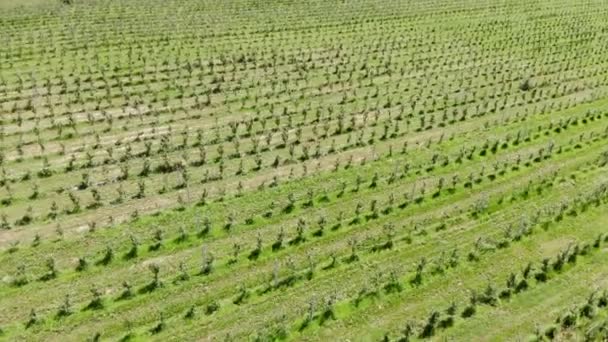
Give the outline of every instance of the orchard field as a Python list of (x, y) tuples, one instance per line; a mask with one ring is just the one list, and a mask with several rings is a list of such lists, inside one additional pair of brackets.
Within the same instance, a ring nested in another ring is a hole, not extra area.
[(608, 7), (605, 0), (302, 0), (0, 0), (0, 341), (421, 341), (604, 341), (608, 335)]

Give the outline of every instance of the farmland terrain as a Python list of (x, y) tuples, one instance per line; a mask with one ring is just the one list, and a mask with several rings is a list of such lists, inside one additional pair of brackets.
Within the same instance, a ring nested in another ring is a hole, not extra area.
[(608, 9), (604, 0), (505, 0), (501, 1), (395, 0), (130, 0), (0, 1), (0, 341), (190, 341), (400, 341), (435, 340), (466, 341), (604, 341), (608, 335)]

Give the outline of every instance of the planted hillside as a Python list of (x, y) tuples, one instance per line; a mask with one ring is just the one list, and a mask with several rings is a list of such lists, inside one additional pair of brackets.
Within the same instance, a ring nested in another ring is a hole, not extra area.
[(608, 8), (602, 0), (576, 2), (561, 0), (452, 1), (370, 0), (329, 1), (253, 0), (30, 0), (19, 2), (0, 0), (0, 309), (0, 340), (133, 341), (163, 340), (262, 341), (578, 340), (601, 341), (608, 337), (608, 47)]

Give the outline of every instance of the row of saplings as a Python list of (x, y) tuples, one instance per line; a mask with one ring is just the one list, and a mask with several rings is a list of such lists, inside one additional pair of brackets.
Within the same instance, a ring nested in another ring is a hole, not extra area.
[[(354, 217), (347, 222), (349, 226), (362, 223), (364, 217), (366, 221), (377, 219), (381, 214), (389, 214), (397, 205), (396, 200), (391, 193), (383, 210), (376, 199), (372, 199), (370, 203), (369, 214), (363, 215), (364, 208), (362, 203), (358, 202), (354, 211)], [(312, 232), (313, 236), (318, 237), (324, 235), (326, 227), (331, 226), (331, 230), (336, 230), (345, 224), (345, 217), (344, 212), (340, 212), (334, 224), (330, 224), (325, 216), (319, 216), (316, 222), (317, 229)], [(296, 236), (289, 241), (289, 245), (297, 245), (306, 240), (304, 234), (312, 226), (301, 217), (296, 224)], [(398, 208), (404, 208), (412, 202), (420, 203), (425, 193), (426, 186), (423, 182), (422, 186), (418, 186), (421, 195), (415, 195), (413, 191), (404, 193), (404, 202), (398, 204)], [(165, 243), (165, 235), (161, 229), (156, 229), (153, 233), (151, 245), (147, 248), (151, 251), (158, 251)], [(54, 279), (58, 273), (54, 259), (49, 257), (46, 262), (46, 272), (38, 279), (44, 281)], [(200, 226), (196, 232), (197, 238), (203, 238), (212, 233), (212, 222), (206, 217), (196, 226)], [(130, 238), (131, 245), (124, 255), (125, 260), (133, 259), (138, 256), (140, 242), (133, 234)], [(13, 282), (13, 286), (23, 286), (29, 282), (24, 266), (19, 266)], [(108, 246), (103, 250), (101, 259), (96, 262), (97, 265), (108, 265), (115, 257), (114, 249)], [(286, 233), (281, 229), (272, 245), (272, 250), (277, 251), (285, 246)], [(227, 217), (225, 222), (222, 226), (225, 232), (230, 233), (236, 225), (236, 217), (232, 214)], [(290, 213), (295, 209), (296, 201), (294, 194), (288, 194), (288, 204), (282, 209), (281, 213)], [(187, 242), (190, 238), (189, 234), (182, 226), (177, 236), (173, 241), (177, 244)], [(305, 209), (314, 205), (314, 192), (309, 189), (302, 205)], [(254, 249), (248, 255), (250, 260), (261, 253), (262, 245), (262, 240), (259, 235)], [(89, 261), (84, 257), (80, 257), (76, 267), (76, 271), (84, 271), (89, 265)], [(375, 188), (380, 184), (380, 175), (376, 172), (372, 177), (368, 187)], [(471, 214), (475, 217), (486, 208), (487, 204), (479, 208), (480, 204), (476, 203), (471, 208)], [(362, 177), (357, 177), (352, 191), (358, 193), (364, 183)], [(237, 259), (241, 250), (241, 245), (234, 245), (233, 260)], [(342, 183), (337, 195), (340, 199), (345, 193), (347, 184)], [(388, 185), (392, 183), (400, 176), (394, 173), (387, 178)], [(274, 204), (262, 216), (271, 217), (275, 208)], [(437, 185), (436, 194), (442, 192), (443, 177)], [(328, 195), (325, 191), (319, 201), (326, 202), (330, 200)], [(387, 244), (392, 244), (392, 235), (388, 234)], [(254, 224), (253, 218), (248, 218), (245, 223)], [(406, 164), (403, 176), (409, 172)], [(33, 246), (37, 246), (40, 242), (38, 237)], [(532, 185), (528, 184), (526, 190)]]
[[(527, 264), (519, 278), (515, 273), (510, 274), (506, 282), (506, 287), (499, 292), (491, 284), (481, 293), (473, 292), (470, 299), (470, 303), (461, 311), (461, 317), (466, 318), (473, 316), (476, 312), (477, 304), (497, 305), (501, 299), (505, 300), (528, 289), (530, 279), (534, 278), (538, 283), (546, 282), (549, 278), (551, 272), (560, 273), (567, 264), (573, 264), (577, 262), (577, 257), (586, 255), (594, 250), (598, 250), (604, 242), (608, 242), (608, 236), (601, 234), (594, 239), (593, 244), (572, 244), (558, 254), (554, 259), (544, 258), (539, 268), (534, 269), (532, 263)], [(427, 338), (433, 336), (438, 329), (444, 329), (453, 325), (456, 317), (457, 309), (456, 303), (452, 303), (443, 316), (439, 311), (433, 311), (427, 321), (420, 326), (409, 322), (401, 338), (397, 341), (407, 341), (417, 334), (421, 338)], [(573, 202), (574, 206), (581, 207), (581, 211), (585, 211), (589, 204), (599, 205), (599, 201), (607, 196), (607, 186), (600, 186), (589, 194), (585, 199), (578, 199)], [(335, 319), (332, 309), (326, 305), (320, 314), (309, 313), (299, 328), (304, 329), (313, 319), (318, 319), (321, 324), (328, 319)], [(400, 291), (403, 287), (396, 273), (391, 273), (389, 280), (383, 287), (386, 292)], [(426, 263), (424, 258), (417, 264), (415, 275), (409, 282), (414, 286), (421, 284)], [(377, 295), (377, 290), (371, 290), (366, 286), (354, 300), (355, 307), (362, 300), (368, 297)], [(468, 256), (468, 261), (479, 261), (478, 245), (481, 240), (477, 240), (474, 251), (470, 252)], [(551, 215), (558, 221), (562, 219), (565, 208), (563, 204), (558, 210), (553, 210)], [(445, 267), (453, 267), (457, 262), (457, 258), (453, 252)], [(512, 240), (517, 241), (519, 237), (513, 236)], [(390, 340), (388, 333), (384, 339)], [(569, 211), (574, 213), (574, 208)]]
[[(48, 160), (47, 162), (45, 158), (45, 165), (42, 170), (38, 173), (40, 177), (47, 177), (53, 172), (49, 170), (48, 164)], [(202, 135), (199, 130), (197, 134), (197, 136), (199, 141), (193, 146), (197, 146), (201, 147), (202, 142), (201, 139)], [(150, 152), (151, 145), (147, 143), (146, 146), (146, 152), (143, 154), (149, 156)], [(187, 144), (187, 134), (184, 139), (184, 143), (180, 145), (178, 145), (180, 149), (183, 149)], [(287, 140), (285, 130), (283, 133), (283, 143), (279, 146), (285, 146)], [(66, 171), (73, 169), (74, 157), (72, 157), (72, 159)], [(216, 130), (216, 138), (213, 140), (216, 142), (220, 140), (219, 133), (220, 132)], [(125, 157), (126, 158), (129, 159), (130, 153), (130, 146), (128, 146), (127, 151), (128, 152)], [(385, 131), (384, 136), (386, 136), (387, 135), (388, 123), (385, 123)], [(233, 128), (233, 136), (228, 135), (227, 140), (229, 141), (233, 140), (230, 138), (235, 136), (234, 135), (235, 133)], [(167, 152), (168, 148), (165, 146), (164, 148), (160, 149), (159, 148), (159, 152), (163, 151)], [(161, 144), (164, 140), (164, 145), (168, 145), (165, 139), (167, 137), (163, 137), (163, 139), (161, 139)], [(376, 116), (374, 122), (371, 126), (375, 126), (377, 119), (378, 121), (377, 114), (376, 112)], [(85, 164), (85, 166), (87, 165), (92, 166), (92, 160), (89, 160), (87, 164)], [(108, 150), (109, 155), (112, 156), (112, 152), (110, 147)], [(294, 143), (294, 144), (298, 144), (300, 139), (299, 137)], [(93, 155), (87, 154), (89, 159), (91, 159)], [(340, 134), (341, 132), (341, 128), (340, 131), (339, 131), (333, 134)], [(326, 131), (325, 136), (327, 136), (327, 131), (328, 127), (326, 127)], [(254, 154), (257, 153), (255, 150), (251, 152)], [(259, 141), (254, 139), (253, 141), (256, 143)], [(167, 169), (172, 170), (173, 168), (174, 167), (170, 167)], [(104, 162), (104, 163), (108, 162), (107, 158)], [(250, 123), (246, 126), (251, 127)], [(93, 148), (100, 145), (96, 144)], [(301, 127), (299, 130), (301, 136)], [(367, 121), (367, 113), (366, 116), (366, 120), (364, 121)], [(389, 114), (389, 120), (390, 118), (390, 112)], [(99, 139), (99, 136), (97, 136), (97, 139)], [(316, 132), (316, 129), (313, 131)], [(345, 131), (349, 131), (348, 129)], [(354, 123), (351, 124), (354, 125)], [(237, 127), (239, 126), (234, 126)], [(182, 132), (185, 133), (187, 132)], [(255, 143), (254, 146), (256, 145)], [(238, 147), (237, 150), (238, 152)], [(120, 176), (123, 177), (125, 176)]]
[[(508, 277), (505, 289), (499, 292), (490, 284), (482, 293), (473, 292), (469, 305), (462, 311), (461, 316), (467, 318), (476, 314), (476, 304), (498, 305), (500, 299), (508, 299), (513, 295), (525, 291), (529, 286), (529, 280), (533, 278), (540, 283), (548, 280), (550, 272), (561, 272), (567, 264), (574, 264), (579, 255), (588, 255), (593, 249), (598, 250), (603, 242), (608, 242), (608, 237), (600, 233), (591, 245), (587, 244), (572, 244), (558, 254), (553, 262), (550, 258), (545, 258), (538, 269), (534, 269), (531, 263), (527, 264), (522, 273), (521, 280), (516, 274), (512, 273)], [(414, 324), (409, 324), (404, 334), (408, 337), (399, 341), (407, 341), (409, 337), (414, 336), (417, 329), (421, 338), (432, 337), (437, 329), (444, 329), (453, 325), (457, 309), (456, 303), (452, 303), (446, 311), (447, 317), (442, 317), (439, 312), (434, 311), (429, 319), (422, 327), (418, 327)], [(308, 314), (299, 326), (300, 331), (304, 329), (312, 322), (316, 320), (321, 324), (330, 319), (335, 319), (333, 308), (334, 301), (330, 298), (320, 312), (315, 312), (313, 301), (309, 302)], [(577, 200), (573, 204), (580, 207), (583, 212), (589, 203), (599, 205), (597, 201), (606, 196), (606, 186), (601, 186), (590, 194), (582, 204)], [(388, 293), (399, 292), (404, 288), (396, 272), (391, 272), (388, 281), (381, 287)], [(443, 256), (432, 273), (442, 273), (445, 268), (455, 267), (458, 263), (457, 249), (450, 256), (446, 261)], [(423, 273), (428, 262), (423, 258), (416, 266), (415, 276), (409, 280), (413, 287), (421, 284), (423, 279)], [(378, 296), (378, 289), (365, 286), (353, 301), (354, 306), (358, 306), (360, 302), (366, 298)], [(280, 337), (277, 333), (284, 334), (284, 329), (277, 329), (281, 326), (275, 324), (270, 327), (266, 334), (272, 339)], [(468, 254), (468, 261), (479, 261), (479, 244), (482, 239), (478, 239), (474, 250)], [(557, 210), (551, 212), (556, 221), (561, 221), (564, 209), (563, 205)], [(520, 237), (512, 236), (513, 241), (518, 241)], [(387, 334), (385, 340), (389, 339)]]
[[(160, 269), (159, 265), (153, 263), (148, 266), (153, 277), (149, 283), (135, 291), (132, 285), (127, 282), (123, 282), (123, 292), (115, 299), (122, 300), (131, 298), (138, 293), (142, 294), (147, 293), (159, 288), (163, 285), (159, 277)], [(560, 270), (566, 262), (574, 262), (577, 254), (583, 255), (588, 253), (589, 248), (587, 244), (581, 251), (577, 245), (572, 248), (573, 252), (569, 249), (561, 253), (553, 264), (553, 269)], [(518, 291), (527, 288), (526, 281), (531, 271), (531, 264), (524, 273), (524, 279), (516, 284), (515, 275), (511, 275), (507, 283), (507, 289), (500, 294), (501, 298), (510, 296), (511, 290)], [(92, 299), (82, 310), (95, 310), (104, 308), (103, 292), (96, 288), (91, 289)], [(64, 300), (57, 309), (56, 317), (59, 318), (70, 315), (74, 312), (69, 295)], [(204, 249), (203, 257), (204, 261), (200, 271), (203, 276), (212, 272), (213, 256)], [(56, 278), (58, 272), (53, 259), (49, 259), (47, 266), (48, 270), (40, 279), (45, 281)], [(335, 299), (329, 301), (324, 307), (322, 317), (326, 320), (335, 318), (332, 310)], [(549, 270), (549, 260), (545, 259), (540, 272), (534, 275), (538, 281), (546, 281), (546, 274)], [(174, 282), (186, 281), (191, 278), (184, 263), (179, 266), (180, 271)], [(245, 288), (240, 288), (234, 303), (240, 304), (250, 295), (250, 291)], [(422, 274), (426, 261), (421, 261), (417, 268), (416, 277), (412, 280), (412, 284), (421, 283)], [(26, 324), (27, 328), (39, 323), (41, 319), (35, 310), (32, 310), (29, 319)], [(108, 264), (115, 257), (112, 249), (107, 249), (99, 264)], [(205, 308), (204, 313), (211, 314), (219, 309), (219, 302), (211, 301)], [(400, 288), (401, 286), (396, 276), (394, 275), (384, 288)], [(14, 279), (15, 285), (21, 285), (28, 283), (21, 267), (20, 275)], [(87, 261), (81, 258), (76, 269), (82, 271), (88, 267)], [(137, 246), (134, 241), (134, 247), (124, 256), (133, 257), (137, 256)], [(482, 296), (475, 295), (474, 303), (480, 302), (484, 303), (488, 301)], [(261, 248), (259, 241), (255, 251), (250, 253), (250, 257), (259, 255)], [(193, 317), (195, 308), (191, 307), (186, 314), (187, 319)], [(601, 235), (594, 243), (593, 247), (599, 247), (602, 240)], [(332, 263), (325, 268), (332, 268), (336, 261), (336, 257), (332, 254)], [(157, 240), (157, 244), (150, 246), (151, 249), (160, 247), (161, 240)], [(316, 317), (313, 311), (307, 323), (312, 322)], [(358, 258), (353, 249), (352, 255), (347, 260)], [(455, 312), (455, 305), (446, 312)], [(275, 273), (275, 283), (282, 282), (284, 279), (276, 279)], [(489, 293), (494, 291), (487, 290), (483, 293), (487, 297)], [(308, 325), (303, 323), (301, 329)], [(463, 316), (471, 315), (463, 312)], [(471, 312), (471, 308), (464, 312)], [(165, 321), (161, 319), (163, 327)], [(308, 272), (313, 272), (312, 267)]]
[[(586, 255), (590, 248), (588, 244), (580, 248), (576, 244), (573, 249), (569, 248), (565, 251), (559, 254), (552, 266), (554, 270), (559, 271), (568, 262), (576, 262), (576, 255)], [(513, 288), (517, 292), (527, 288), (527, 279), (532, 269), (529, 265), (527, 271), (524, 271), (524, 280), (517, 282), (513, 274), (507, 282), (507, 290), (500, 293), (500, 297), (509, 297)], [(137, 292), (143, 293), (151, 291), (161, 286), (158, 275), (160, 270), (159, 265), (153, 264), (149, 266), (153, 276), (153, 280)], [(97, 309), (103, 307), (101, 295), (100, 291), (92, 288), (93, 298), (89, 304), (85, 309)], [(53, 260), (51, 258), (47, 264), (48, 271), (40, 280), (49, 280), (57, 277), (57, 271)], [(546, 275), (550, 270), (549, 263), (551, 262), (546, 258), (539, 272), (535, 275), (536, 281), (546, 281)], [(202, 267), (201, 274), (208, 274), (212, 271), (213, 256), (209, 253), (204, 253), (204, 266)], [(123, 285), (125, 289), (119, 299), (124, 299), (129, 298), (134, 295), (132, 288), (126, 281)], [(100, 263), (105, 265), (113, 259), (113, 251), (109, 248)], [(63, 316), (72, 311), (64, 309), (69, 306), (69, 298), (66, 296), (66, 301), (59, 310), (58, 316)], [(182, 264), (179, 280), (187, 280), (189, 277), (188, 272)], [(34, 318), (28, 321), (27, 327), (37, 323), (37, 314), (33, 311), (31, 316)], [(593, 193), (590, 200), (605, 193), (605, 188), (601, 188)], [(86, 260), (80, 259), (77, 270), (84, 270), (87, 266)], [(150, 247), (152, 249), (158, 249), (162, 243), (162, 237), (159, 237), (156, 244)], [(602, 241), (602, 237), (598, 237), (592, 247), (598, 247)], [(211, 306), (215, 310), (205, 310), (211, 313), (220, 307), (214, 301)], [(137, 253), (136, 244), (134, 244), (134, 252), (130, 251), (127, 255), (135, 253), (129, 257), (134, 257)], [(261, 247), (258, 241), (257, 253), (251, 252), (259, 255)], [(484, 292), (485, 296), (496, 291), (490, 290)], [(19, 285), (19, 276), (15, 280), (16, 285)], [(479, 302), (483, 303), (487, 301), (482, 298)], [(430, 319), (430, 322), (435, 322), (435, 319)], [(471, 303), (478, 303), (477, 299)], [(247, 294), (246, 288), (243, 293)]]
[[(437, 313), (433, 313), (422, 331), (421, 336), (431, 336), (435, 326), (441, 326), (441, 321)], [(478, 302), (493, 305), (495, 296), (491, 294), (496, 292), (489, 287), (482, 295), (475, 295), (476, 300), (471, 300), (472, 304)], [(92, 289), (93, 298), (86, 309), (95, 309), (103, 307), (103, 303), (100, 291)], [(149, 291), (156, 288), (161, 285), (158, 279), (158, 272), (159, 270), (157, 265), (151, 265), (150, 269), (154, 276), (154, 281), (139, 291)], [(572, 257), (576, 260), (576, 255), (585, 253), (583, 252), (573, 252), (567, 251), (563, 253), (563, 257), (557, 256), (563, 265), (565, 259), (571, 263)], [(71, 313), (71, 309), (69, 303), (69, 298), (68, 297), (58, 311), (58, 316), (64, 316)], [(48, 262), (49, 273), (45, 277), (49, 279), (53, 278), (56, 274), (54, 263)], [(35, 324), (38, 320), (38, 315), (33, 311), (27, 326)], [(516, 292), (521, 286), (521, 281), (516, 284), (513, 276), (512, 284), (508, 285), (508, 289), (515, 288)], [(132, 293), (130, 286), (126, 285), (123, 295), (128, 298)], [(470, 312), (469, 308), (474, 307), (474, 305), (470, 305), (463, 312), (463, 318), (466, 312)], [(452, 305), (447, 311), (447, 313), (456, 312)], [(557, 261), (553, 265), (553, 269), (557, 270)], [(500, 293), (500, 297), (506, 296), (504, 291)], [(535, 276), (537, 280), (541, 281), (536, 275)], [(110, 251), (107, 255), (111, 255)], [(545, 262), (542, 266), (545, 267)]]
[[(71, 190), (68, 194), (69, 199), (73, 204), (73, 208), (66, 210), (67, 214), (80, 212), (81, 208), (79, 199)], [(85, 207), (89, 209), (94, 209), (102, 205), (101, 195), (97, 189), (91, 189), (93, 201)], [(181, 182), (174, 188), (179, 189), (187, 187), (189, 177), (185, 168), (179, 166), (178, 170), (181, 170)], [(27, 213), (15, 223), (18, 225), (28, 224), (33, 221), (32, 209), (28, 208)], [(143, 198), (145, 195), (145, 183), (141, 180), (138, 184), (138, 192), (132, 198)], [(56, 203), (53, 201), (49, 214), (46, 216), (51, 219), (55, 219), (59, 213), (59, 209)], [(80, 191), (89, 187), (88, 172), (82, 175), (83, 180), (78, 185), (77, 187)], [(116, 204), (122, 203), (125, 199), (125, 193), (120, 186), (117, 191), (119, 196), (111, 203)], [(9, 197), (2, 200), (2, 204), (9, 205), (12, 201), (11, 192), (4, 178), (2, 183), (6, 186), (9, 193)], [(121, 167), (121, 175), (118, 180), (125, 180), (129, 173), (127, 165)], [(48, 162), (45, 158), (45, 166), (43, 166), (43, 174), (50, 174)], [(5, 228), (11, 228), (4, 214), (2, 218), (3, 222), (1, 226)], [(29, 198), (34, 199), (38, 197), (38, 191), (35, 185), (33, 192)], [(479, 155), (485, 155), (485, 151), (489, 146), (487, 140)], [(219, 179), (222, 179), (223, 169), (221, 162), (220, 165)], [(164, 193), (169, 185), (166, 184), (158, 193)], [(491, 151), (495, 154), (498, 142), (496, 141)], [(261, 159), (257, 158), (257, 162), (258, 166), (253, 169), (257, 170), (261, 167), (260, 163)], [(584, 116), (593, 118), (595, 113), (589, 112)], [(442, 165), (445, 166), (448, 160), (446, 156), (445, 161)], [(432, 160), (433, 164), (437, 161), (436, 156)], [(458, 156), (456, 161), (460, 160), (463, 156)], [(165, 164), (169, 163), (165, 155)], [(144, 171), (147, 164), (150, 169), (149, 164), (144, 163)], [(564, 127), (568, 127), (569, 119)], [(434, 165), (430, 165), (428, 169), (432, 169)], [(505, 148), (506, 141), (501, 147)], [(508, 135), (506, 140), (508, 142), (510, 137)], [(173, 170), (173, 165), (168, 168)], [(242, 173), (242, 171), (237, 171), (237, 174)], [(517, 146), (517, 140), (513, 143)], [(405, 153), (405, 145), (402, 153)], [(239, 169), (242, 170), (242, 162)], [(204, 180), (210, 177), (205, 176)], [(275, 167), (279, 165), (275, 162)], [(470, 159), (471, 155), (466, 157)], [(575, 119), (575, 125), (577, 120)]]
[[(604, 340), (608, 335), (608, 322), (594, 326), (586, 326), (585, 323), (591, 321), (600, 314), (599, 310), (606, 310), (608, 307), (608, 291), (605, 290), (600, 292), (596, 290), (590, 294), (582, 305), (574, 306), (556, 318), (555, 323), (550, 325), (543, 329), (538, 326), (535, 332), (533, 341), (538, 342), (547, 340), (553, 340), (558, 339), (561, 333), (576, 331), (578, 327), (585, 329), (582, 337), (584, 341), (597, 341)], [(567, 334), (566, 336), (573, 336)]]
[[(549, 280), (551, 272), (559, 273), (564, 270), (567, 264), (576, 264), (578, 256), (584, 256), (599, 248), (603, 242), (608, 242), (608, 237), (599, 236), (592, 244), (572, 244), (560, 252), (553, 258), (545, 258), (538, 267), (533, 267), (532, 263), (527, 264), (519, 276), (512, 272), (507, 278), (506, 285), (501, 291), (490, 283), (482, 292), (472, 291), (468, 303), (460, 313), (460, 317), (466, 319), (475, 315), (479, 304), (488, 305), (494, 307), (500, 304), (501, 300), (506, 300), (517, 294), (525, 291), (531, 286), (530, 280), (534, 278), (538, 284)], [(396, 341), (403, 342), (409, 341), (416, 336), (420, 338), (430, 338), (439, 330), (452, 327), (457, 317), (457, 304), (453, 302), (443, 313), (434, 309), (423, 323), (408, 322)], [(589, 317), (595, 312), (586, 304), (578, 313), (569, 309), (558, 321), (564, 329), (576, 324), (577, 315)], [(597, 303), (606, 306), (608, 302), (608, 292), (603, 292)], [(557, 330), (557, 326), (546, 331), (548, 337), (554, 336)], [(383, 340), (387, 341), (391, 340), (387, 333)]]
[[(65, 210), (65, 214), (72, 214), (80, 212), (82, 208), (79, 197), (73, 191), (68, 191), (67, 196), (72, 205), (71, 207)], [(103, 205), (102, 202), (101, 193), (95, 188), (91, 188), (91, 193), (92, 201), (86, 205), (86, 209), (95, 209)], [(432, 158), (428, 163), (426, 169), (430, 171), (434, 169), (439, 160), (443, 157), (444, 161), (439, 164), (446, 167), (449, 163), (450, 157), (436, 154)], [(180, 171), (180, 182), (173, 188), (178, 189), (187, 188), (190, 177), (186, 168), (178, 168)], [(465, 151), (460, 151), (455, 158), (455, 163), (461, 163), (463, 158), (471, 159), (478, 146), (473, 146), (473, 148)], [(34, 219), (32, 206), (27, 208), (25, 215), (16, 222), (17, 225), (23, 225), (31, 223)], [(82, 190), (89, 188), (91, 184), (88, 173), (82, 173), (82, 179), (75, 188)], [(146, 197), (146, 184), (141, 179), (138, 183), (138, 189), (136, 194), (131, 197), (139, 199)], [(533, 159), (536, 162), (551, 156), (553, 146), (551, 143), (546, 154), (543, 147), (538, 152), (539, 156)], [(60, 212), (57, 202), (53, 202), (49, 212), (46, 216), (50, 219), (56, 219)], [(119, 204), (124, 202), (127, 196), (120, 185), (117, 191), (118, 194), (116, 199), (111, 201), (111, 204)], [(7, 219), (6, 215), (2, 215), (0, 227), (10, 230), (11, 226)], [(481, 148), (480, 155), (485, 156), (486, 151), (489, 147), (487, 140)], [(38, 189), (34, 186), (34, 191), (29, 198), (34, 199), (38, 197)], [(168, 187), (166, 177), (165, 184), (159, 191), (160, 194), (166, 192)], [(219, 179), (222, 179), (224, 170), (221, 163), (219, 170)], [(8, 203), (12, 202), (10, 190), (8, 198), (3, 199), (3, 203)], [(491, 150), (495, 154), (498, 143), (497, 140)], [(182, 207), (184, 201), (182, 195), (177, 197)], [(242, 182), (237, 188), (237, 194), (240, 194), (242, 190)], [(123, 169), (122, 173), (127, 175), (123, 180), (128, 176), (128, 169)], [(401, 153), (406, 153), (407, 146), (405, 144)], [(346, 167), (350, 166), (353, 160), (349, 160)], [(204, 204), (205, 198), (201, 198), (200, 204)], [(338, 160), (335, 168), (337, 170), (340, 162)], [(530, 153), (530, 160), (534, 156)], [(525, 165), (530, 165), (528, 160)], [(276, 178), (272, 183), (277, 183)], [(505, 148), (506, 141), (502, 147)], [(206, 174), (204, 180), (208, 178)]]
[[(300, 217), (297, 223), (295, 237), (289, 241), (289, 245), (297, 245), (307, 240), (303, 235), (310, 225)], [(52, 257), (46, 260), (46, 271), (38, 280), (47, 281), (56, 278), (58, 273), (55, 261)], [(156, 229), (153, 234), (152, 241), (148, 251), (158, 251), (165, 243), (164, 232), (160, 229)], [(138, 256), (140, 243), (136, 236), (130, 235), (131, 246), (122, 258), (128, 260)], [(12, 282), (13, 286), (23, 286), (29, 282), (24, 265), (22, 265), (17, 268), (17, 273)], [(200, 223), (200, 228), (196, 233), (197, 237), (203, 238), (209, 235), (212, 229), (212, 223), (208, 218), (204, 218)], [(114, 249), (108, 246), (103, 252), (100, 260), (96, 261), (96, 265), (108, 265), (115, 257)], [(364, 216), (367, 221), (378, 218), (380, 212), (377, 200), (371, 200), (370, 214)], [(281, 228), (276, 240), (272, 245), (272, 251), (281, 250), (285, 245), (285, 232)], [(316, 237), (324, 235), (324, 230), (328, 223), (326, 217), (322, 215), (317, 220), (318, 229), (311, 234)], [(248, 259), (253, 260), (262, 253), (262, 238), (258, 235), (255, 247), (248, 255)], [(178, 236), (172, 241), (178, 244), (186, 242), (190, 239), (189, 233), (181, 226)], [(350, 220), (349, 225), (361, 223), (361, 213), (364, 207), (358, 202), (354, 212), (354, 218)], [(487, 207), (487, 203), (480, 204), (476, 202), (471, 208), (471, 214), (474, 218)], [(234, 215), (230, 215), (222, 228), (229, 234), (236, 223)], [(75, 271), (83, 271), (89, 267), (89, 261), (84, 257), (79, 257)], [(388, 240), (384, 243), (373, 248), (380, 250), (392, 245), (393, 230), (389, 229), (387, 233)], [(295, 197), (290, 193), (288, 204), (282, 211), (287, 213), (292, 211), (295, 207)], [(302, 207), (308, 207), (313, 206), (314, 192), (310, 189)], [(339, 229), (344, 223), (344, 213), (340, 212), (335, 224), (331, 225), (332, 230)], [(394, 198), (391, 194), (386, 209), (380, 211), (384, 214), (388, 214), (395, 207)], [(242, 246), (235, 243), (231, 263), (237, 262)], [(372, 178), (369, 188), (375, 188), (380, 180), (376, 172)], [(556, 176), (554, 173), (550, 179), (543, 179), (539, 187), (552, 184), (550, 180)], [(353, 191), (359, 191), (363, 179), (358, 177)], [(204, 263), (210, 266), (213, 262), (213, 256), (210, 252)], [(338, 194), (338, 198), (344, 194), (345, 188), (344, 182)], [(322, 197), (322, 201), (329, 201), (329, 196), (325, 192)], [(394, 174), (389, 177), (388, 183), (391, 184), (393, 178), (398, 177)], [(272, 211), (264, 213), (264, 217), (272, 217)], [(523, 194), (527, 194), (531, 185), (529, 182)], [(410, 197), (416, 197), (406, 192), (406, 200)], [(33, 245), (35, 246), (40, 243), (39, 238)], [(8, 251), (12, 252), (16, 251), (16, 247)], [(245, 224), (254, 223), (252, 219)], [(444, 223), (439, 229), (445, 229)]]

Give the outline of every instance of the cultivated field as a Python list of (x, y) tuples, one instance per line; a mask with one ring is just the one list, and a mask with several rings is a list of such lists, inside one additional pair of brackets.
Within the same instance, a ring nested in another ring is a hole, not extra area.
[(608, 336), (608, 7), (605, 0), (301, 0), (0, 0), (0, 341), (166, 341), (410, 341), (414, 340), (485, 341), (604, 341)]

